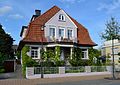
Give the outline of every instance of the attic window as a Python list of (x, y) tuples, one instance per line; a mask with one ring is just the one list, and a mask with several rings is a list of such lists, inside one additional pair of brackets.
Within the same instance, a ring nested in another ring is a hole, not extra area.
[(62, 14), (59, 15), (59, 20), (61, 21), (65, 21), (65, 16)]

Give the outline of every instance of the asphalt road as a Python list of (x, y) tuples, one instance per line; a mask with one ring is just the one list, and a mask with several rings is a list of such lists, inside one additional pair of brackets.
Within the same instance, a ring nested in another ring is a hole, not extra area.
[(98, 80), (86, 80), (78, 81), (70, 82), (72, 81), (68, 82), (57, 83), (45, 84), (37, 84), (40, 85), (120, 85), (120, 80), (113, 80), (105, 79), (102, 79)]
[(111, 78), (111, 75), (101, 75), (97, 76), (99, 75), (95, 75), (93, 76), (86, 76), (72, 77), (68, 77), (54, 78), (49, 78), (39, 79), (41, 78), (35, 79), (19, 79), (21, 78), (17, 79), (17, 78), (0, 79), (0, 85), (120, 85), (120, 79), (118, 80), (113, 80), (109, 79)]

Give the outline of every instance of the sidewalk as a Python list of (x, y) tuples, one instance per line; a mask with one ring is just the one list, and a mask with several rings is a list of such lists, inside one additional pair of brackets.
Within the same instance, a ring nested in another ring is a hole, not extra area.
[[(88, 73), (85, 72), (83, 73), (72, 73), (58, 74), (44, 74), (44, 78), (52, 78), (65, 77), (72, 77), (77, 76), (75, 77), (80, 76), (93, 76), (106, 75), (110, 75), (112, 73), (110, 72), (88, 72), (90, 73), (86, 72)], [(28, 76), (27, 75), (27, 79), (32, 79), (41, 78), (41, 74), (34, 74), (36, 75)]]
[(3, 79), (22, 79), (23, 78), (22, 75), (22, 70), (21, 65), (17, 65), (15, 72), (5, 73), (0, 74), (0, 80)]
[(57, 83), (68, 82), (72, 82), (86, 80), (94, 80), (103, 79), (107, 77), (111, 77), (111, 75), (98, 75), (96, 76), (87, 76), (73, 77), (66, 77), (56, 78), (52, 78), (38, 79), (10, 79), (0, 80), (0, 85), (33, 85), (44, 84)]

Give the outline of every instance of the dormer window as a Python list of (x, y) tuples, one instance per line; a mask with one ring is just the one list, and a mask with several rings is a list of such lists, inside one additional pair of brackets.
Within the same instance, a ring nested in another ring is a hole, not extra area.
[(59, 15), (59, 20), (61, 21), (65, 21), (65, 16), (62, 14)]

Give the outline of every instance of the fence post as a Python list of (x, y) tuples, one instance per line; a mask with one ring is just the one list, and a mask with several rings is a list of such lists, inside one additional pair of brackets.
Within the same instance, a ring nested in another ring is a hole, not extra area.
[(65, 67), (59, 67), (59, 74), (65, 74)]
[(91, 66), (85, 66), (85, 72), (91, 72)]
[(26, 67), (26, 78), (29, 78), (29, 76), (33, 76), (34, 74), (34, 67)]
[(108, 72), (112, 72), (112, 66), (106, 66), (106, 68)]

